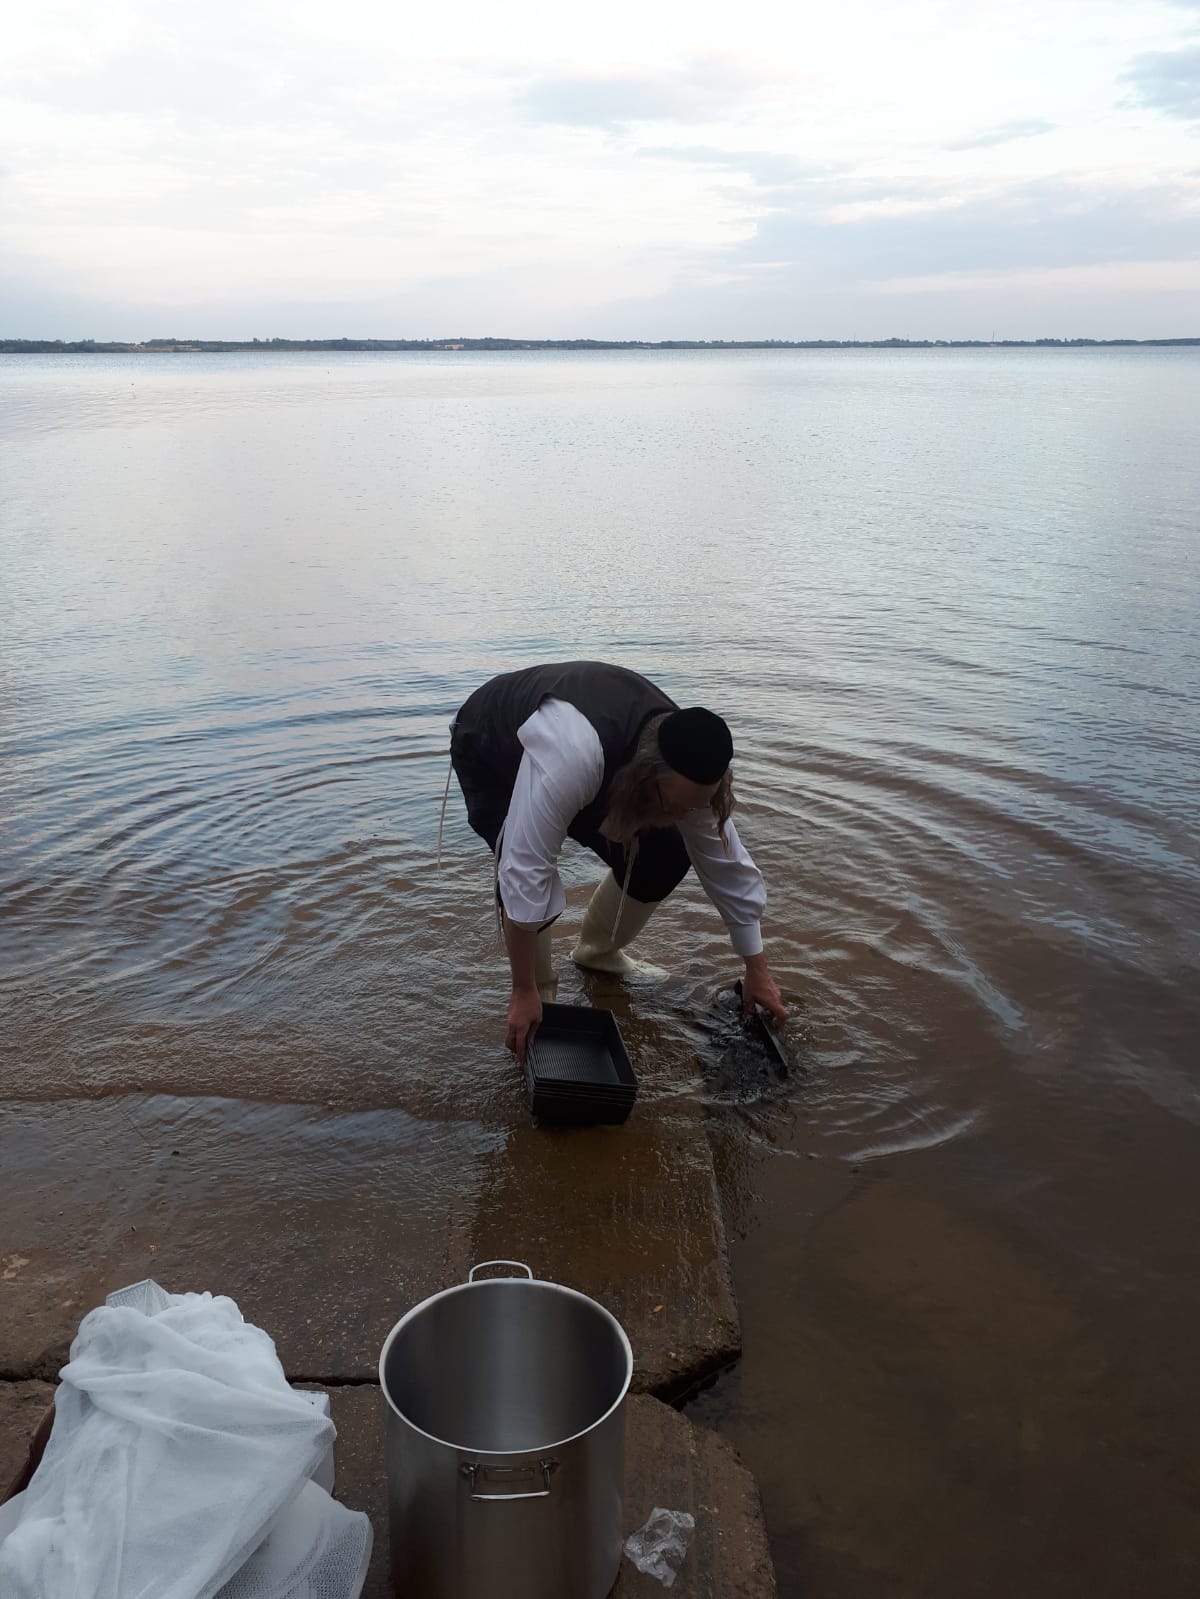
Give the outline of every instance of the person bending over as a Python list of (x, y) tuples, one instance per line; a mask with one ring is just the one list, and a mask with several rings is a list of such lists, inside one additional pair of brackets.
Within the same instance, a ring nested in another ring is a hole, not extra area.
[(465, 700), (452, 725), (451, 760), (465, 799), (469, 824), (496, 855), (497, 887), (512, 978), (505, 1043), (521, 1059), (542, 1015), (542, 998), (554, 985), (549, 930), (566, 905), (556, 863), (567, 836), (586, 846), (609, 867), (587, 908), (572, 959), (582, 967), (618, 975), (637, 970), (625, 949), (691, 868), (727, 925), (734, 951), (744, 960), (743, 1001), (748, 1011), (759, 1003), (780, 1021), (787, 1013), (764, 954), (760, 922), (765, 903), (764, 880), (732, 825), (732, 736), (723, 718), (702, 707), (681, 708), (645, 677), (614, 664), (578, 661), (531, 667), (494, 677)]

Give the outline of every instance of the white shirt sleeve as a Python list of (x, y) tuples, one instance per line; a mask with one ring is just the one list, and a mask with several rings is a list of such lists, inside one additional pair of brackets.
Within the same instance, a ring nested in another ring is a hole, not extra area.
[(524, 751), (499, 846), (498, 881), (505, 912), (515, 925), (533, 930), (562, 913), (566, 900), (556, 863), (572, 819), (595, 798), (603, 782), (604, 758), (599, 736), (583, 714), (563, 700), (547, 699), (517, 731)]
[(725, 921), (735, 952), (743, 957), (758, 955), (763, 949), (760, 921), (766, 904), (765, 882), (738, 835), (732, 821), (726, 824), (728, 850), (722, 841), (712, 812), (706, 809), (690, 813), (678, 823), (692, 864), (703, 887)]

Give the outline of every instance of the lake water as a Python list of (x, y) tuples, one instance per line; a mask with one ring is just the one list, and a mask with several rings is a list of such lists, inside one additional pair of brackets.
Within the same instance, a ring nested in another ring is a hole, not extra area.
[[(505, 969), (488, 939), (488, 863), (452, 788), (443, 872), (434, 863), (450, 714), (492, 672), (567, 656), (613, 658), (728, 716), (738, 741), (739, 826), (768, 879), (768, 955), (793, 1008), (798, 1072), (759, 1098), (729, 1093), (701, 1019), (710, 995), (737, 972), (715, 912), (688, 886), (650, 923), (645, 948), (673, 977), (631, 1001), (664, 1050), (698, 1059), (732, 1242), (746, 1357), (690, 1410), (736, 1443), (761, 1483), (784, 1597), (1196, 1594), (1200, 1586), (1200, 981), (1200, 640), (1200, 350), (58, 357), (0, 359), (0, 1099), (218, 1093), (236, 1055), (249, 1101), (393, 1107), (434, 1120), (486, 1119), (500, 1096)], [(566, 860), (573, 905), (584, 899), (594, 864), (578, 851)]]

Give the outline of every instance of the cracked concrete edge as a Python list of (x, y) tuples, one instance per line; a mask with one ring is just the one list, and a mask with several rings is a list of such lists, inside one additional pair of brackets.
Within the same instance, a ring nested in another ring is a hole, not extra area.
[[(648, 1395), (632, 1395), (627, 1402), (623, 1534), (639, 1528), (657, 1506), (690, 1511), (697, 1526), (672, 1591), (672, 1599), (773, 1599), (776, 1583), (757, 1483), (731, 1446), (716, 1434)], [(386, 1406), (379, 1388), (364, 1387), (330, 1392), (331, 1408), (339, 1438), (335, 1446), (336, 1496), (349, 1507), (366, 1512), (375, 1532), (375, 1547), (363, 1599), (391, 1599), (388, 1578), (388, 1504), (385, 1460)], [(663, 1592), (662, 1585), (623, 1561), (611, 1599), (648, 1599)]]
[[(644, 1358), (637, 1355), (640, 1340), (635, 1340), (635, 1364), (630, 1392), (653, 1397), (673, 1406), (681, 1405), (736, 1365), (742, 1354), (741, 1332), (737, 1314), (720, 1314), (708, 1335), (684, 1350), (653, 1349)], [(0, 1384), (6, 1388), (41, 1387), (52, 1393), (62, 1368), (69, 1360), (69, 1346), (61, 1345), (45, 1351), (27, 1366), (15, 1369), (0, 1369)], [(285, 1370), (288, 1381), (297, 1385), (334, 1389), (376, 1386), (379, 1372), (375, 1367), (351, 1374)]]
[(6, 1497), (11, 1485), (26, 1465), (34, 1435), (53, 1402), (55, 1387), (52, 1383), (37, 1380), (15, 1381), (0, 1381), (0, 1502)]
[[(631, 1395), (627, 1404), (626, 1472), (623, 1488), (625, 1535), (642, 1525), (655, 1506), (690, 1511), (697, 1525), (673, 1591), (674, 1599), (773, 1599), (776, 1583), (757, 1483), (733, 1448), (713, 1432), (650, 1396)], [(355, 1384), (327, 1389), (339, 1440), (335, 1446), (336, 1496), (344, 1503), (369, 1515), (375, 1535), (375, 1547), (363, 1599), (391, 1599), (388, 1578), (388, 1504), (385, 1457), (386, 1406), (377, 1384)], [(0, 1495), (26, 1462), (32, 1438), (53, 1399), (54, 1386), (43, 1382), (0, 1383)], [(661, 1585), (623, 1561), (611, 1599), (647, 1599), (661, 1592)]]

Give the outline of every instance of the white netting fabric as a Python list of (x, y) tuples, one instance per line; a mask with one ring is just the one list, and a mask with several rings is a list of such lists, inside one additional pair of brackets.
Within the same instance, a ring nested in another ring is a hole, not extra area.
[(83, 1320), (57, 1393), (55, 1421), (46, 1453), (27, 1491), (9, 1506), (0, 1548), (0, 1594), (10, 1599), (244, 1599), (358, 1599), (372, 1548), (369, 1520), (333, 1501), (319, 1480), (328, 1481), (334, 1429), (324, 1397), (291, 1390), (268, 1335), (245, 1322), (232, 1299), (204, 1294), (170, 1295), (151, 1282), (123, 1290)]
[(358, 1599), (371, 1554), (372, 1532), (366, 1517), (343, 1507), (311, 1480), (273, 1521), (264, 1540), (237, 1573), (219, 1591), (216, 1599)]

